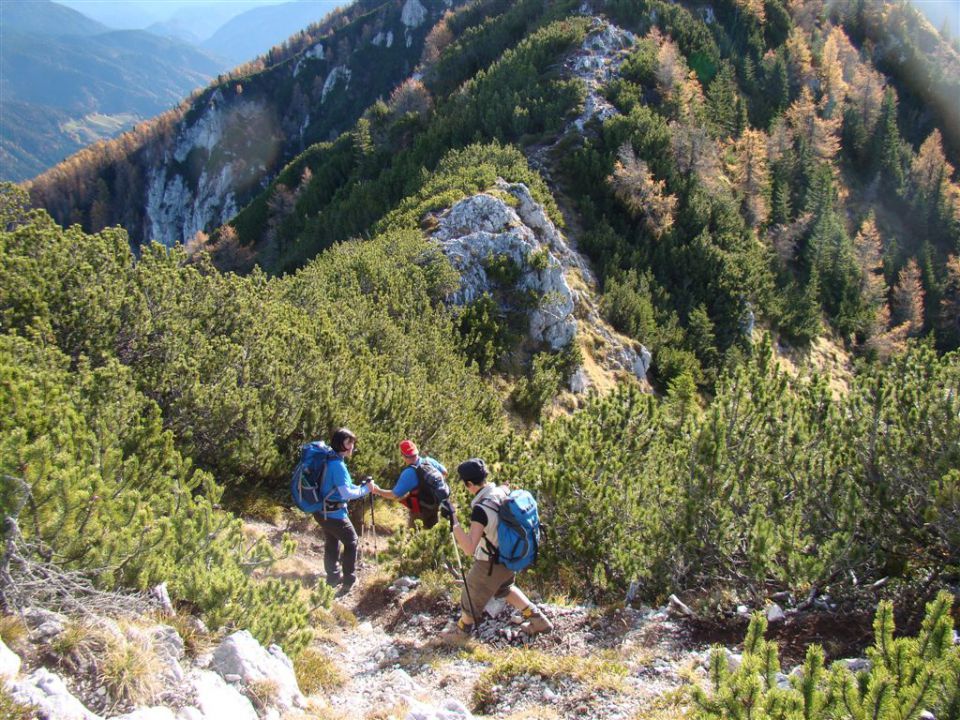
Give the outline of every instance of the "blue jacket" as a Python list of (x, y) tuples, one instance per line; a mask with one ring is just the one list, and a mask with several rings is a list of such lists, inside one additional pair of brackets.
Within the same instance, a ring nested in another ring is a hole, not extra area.
[(336, 510), (325, 512), (326, 519), (347, 519), (347, 511), (345, 502), (367, 496), (370, 492), (370, 485), (359, 486), (354, 483), (343, 459), (339, 457), (328, 461), (322, 489), (324, 498), (329, 497), (332, 502), (341, 501), (345, 504)]
[(424, 461), (428, 462), (436, 468), (446, 477), (448, 472), (445, 467), (436, 460), (430, 457), (421, 457), (415, 465), (410, 465), (401, 472), (397, 482), (392, 490), (397, 499), (401, 499), (418, 487), (418, 479), (415, 467)]

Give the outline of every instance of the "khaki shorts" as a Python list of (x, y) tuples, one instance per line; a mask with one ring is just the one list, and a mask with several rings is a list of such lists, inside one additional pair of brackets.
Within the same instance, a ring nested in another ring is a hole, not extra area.
[[(461, 608), (464, 613), (472, 617), (476, 623), (487, 603), (493, 597), (502, 598), (506, 597), (514, 585), (515, 573), (501, 564), (476, 560), (466, 576), (466, 590), (469, 590), (469, 599), (467, 591), (461, 593)], [(470, 605), (471, 601), (475, 612), (471, 611)]]

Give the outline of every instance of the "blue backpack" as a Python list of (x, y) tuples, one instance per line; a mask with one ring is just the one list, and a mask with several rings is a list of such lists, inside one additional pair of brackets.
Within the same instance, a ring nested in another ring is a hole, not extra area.
[(541, 536), (541, 527), (536, 501), (530, 492), (520, 489), (511, 491), (501, 503), (498, 510), (498, 520), (496, 561), (514, 572), (522, 571), (533, 564), (537, 557)]
[(337, 457), (337, 453), (325, 443), (321, 441), (315, 441), (302, 446), (300, 460), (292, 475), (291, 482), (291, 494), (294, 504), (303, 511), (310, 513), (325, 509), (330, 512), (337, 509), (344, 503), (336, 503), (326, 502), (322, 490), (327, 468), (328, 461)]

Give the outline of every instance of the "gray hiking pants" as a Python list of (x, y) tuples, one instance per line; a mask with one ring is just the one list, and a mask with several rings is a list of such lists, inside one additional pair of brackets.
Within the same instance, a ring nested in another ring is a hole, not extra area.
[(347, 586), (352, 586), (356, 580), (355, 568), (357, 559), (358, 537), (354, 527), (349, 519), (323, 519), (323, 512), (317, 512), (313, 515), (321, 527), (325, 536), (324, 557), (324, 566), (327, 583), (332, 586), (338, 585), (342, 582)]

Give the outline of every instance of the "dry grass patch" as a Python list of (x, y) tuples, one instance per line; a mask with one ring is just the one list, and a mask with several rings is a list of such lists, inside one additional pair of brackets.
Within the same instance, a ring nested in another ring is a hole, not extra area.
[(50, 641), (50, 649), (59, 659), (68, 661), (79, 656), (96, 654), (97, 639), (91, 636), (91, 626), (78, 622), (72, 622), (67, 624), (62, 632)]
[(472, 660), (487, 663), (491, 666), (480, 676), (473, 690), (473, 703), (477, 711), (482, 711), (496, 699), (493, 686), (506, 684), (515, 678), (526, 675), (537, 676), (547, 680), (563, 677), (572, 679), (594, 690), (623, 690), (623, 679), (629, 672), (623, 661), (598, 656), (552, 655), (536, 650), (524, 648), (495, 652), (484, 646), (479, 646), (472, 652)]
[(783, 347), (775, 345), (777, 364), (789, 375), (794, 378), (801, 378), (816, 372), (828, 378), (828, 385), (835, 399), (847, 395), (852, 377), (852, 362), (849, 355), (843, 348), (840, 342), (824, 337), (818, 337), (811, 342), (809, 346), (803, 348)]
[(280, 526), (284, 516), (284, 508), (271, 496), (257, 494), (247, 494), (237, 499), (236, 513), (245, 517), (269, 523), (275, 526)]
[(531, 708), (515, 712), (504, 717), (503, 720), (561, 720), (562, 716), (552, 708), (542, 707)]
[(139, 639), (133, 639), (106, 634), (103, 646), (103, 650), (99, 657), (98, 670), (98, 681), (106, 690), (110, 698), (116, 702), (125, 702), (135, 706), (148, 704), (152, 702), (161, 688), (160, 675), (162, 668), (161, 661), (149, 644)]
[(179, 614), (171, 617), (164, 617), (159, 621), (172, 627), (176, 630), (184, 644), (185, 655), (190, 658), (195, 658), (206, 652), (210, 651), (216, 643), (216, 637), (208, 631), (204, 630), (203, 626), (197, 618), (187, 614)]
[(275, 705), (279, 695), (279, 685), (275, 680), (264, 678), (259, 680), (254, 680), (246, 683), (244, 688), (245, 694), (254, 706), (258, 713), (262, 715), (270, 706)]
[(445, 570), (427, 570), (420, 577), (421, 583), (416, 592), (425, 600), (431, 604), (447, 598), (459, 595), (459, 586), (454, 577)]
[[(384, 550), (386, 546), (385, 537), (394, 534), (407, 526), (408, 518), (408, 510), (398, 502), (377, 498), (375, 502), (375, 516), (378, 551)], [(369, 533), (369, 524), (368, 524), (366, 538), (373, 544), (373, 535)], [(365, 521), (369, 523), (369, 511)]]
[(331, 607), (329, 611), (334, 621), (338, 626), (348, 628), (353, 628), (357, 626), (358, 622), (356, 615), (346, 606), (339, 603), (334, 603)]
[(15, 614), (10, 614), (0, 617), (0, 640), (11, 649), (13, 650), (26, 642), (29, 634), (29, 629), (26, 624), (20, 616)]
[(298, 655), (294, 661), (294, 668), (297, 681), (301, 691), (306, 695), (312, 695), (322, 690), (330, 690), (341, 687), (345, 684), (347, 677), (334, 660), (317, 648), (307, 648)]

